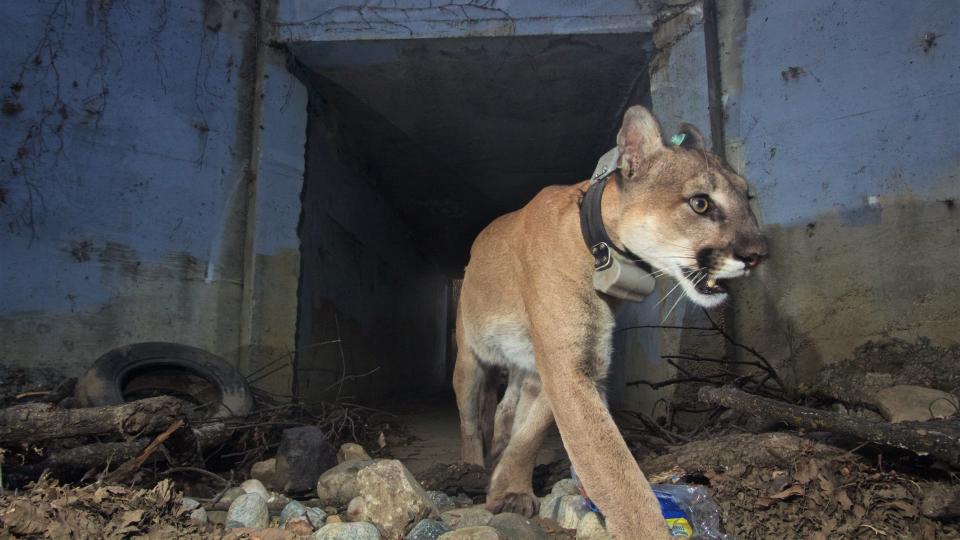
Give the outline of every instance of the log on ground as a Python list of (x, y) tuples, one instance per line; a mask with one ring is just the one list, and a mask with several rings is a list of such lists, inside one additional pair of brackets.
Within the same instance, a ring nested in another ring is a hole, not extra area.
[(116, 465), (133, 458), (142, 452), (150, 442), (147, 438), (124, 442), (111, 442), (93, 443), (53, 452), (45, 459), (38, 463), (19, 466), (8, 474), (20, 483), (24, 484), (39, 477), (44, 470), (50, 471), (54, 477), (63, 480), (71, 480), (79, 477), (88, 471), (105, 469), (108, 465)]
[[(21, 467), (18, 473), (26, 478), (36, 478), (44, 470), (50, 470), (58, 479), (67, 479), (76, 477), (91, 470), (113, 468), (136, 457), (143, 452), (151, 441), (147, 437), (123, 442), (103, 442), (93, 443), (53, 452), (45, 459), (37, 464)], [(163, 443), (164, 450), (157, 452), (151, 457), (159, 463), (164, 463), (169, 455), (176, 463), (188, 463), (196, 461), (201, 456), (204, 450), (223, 442), (232, 432), (225, 424), (220, 422), (193, 428), (179, 429), (174, 433), (179, 436), (175, 442), (173, 435)]]
[(166, 429), (176, 420), (183, 418), (182, 402), (169, 396), (160, 396), (112, 406), (72, 409), (41, 410), (34, 408), (14, 407), (0, 410), (0, 443), (32, 442), (85, 435), (99, 435), (118, 434), (131, 437), (160, 432)]

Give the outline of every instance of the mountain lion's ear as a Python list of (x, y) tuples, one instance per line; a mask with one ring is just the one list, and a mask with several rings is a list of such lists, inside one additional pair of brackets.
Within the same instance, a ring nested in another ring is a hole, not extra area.
[(664, 148), (659, 125), (657, 121), (647, 109), (638, 105), (629, 108), (625, 113), (622, 126), (617, 136), (617, 143), (621, 156), (621, 168), (625, 177), (630, 178), (637, 164), (643, 161), (649, 156)]
[(705, 146), (704, 138), (701, 132), (693, 125), (686, 123), (682, 123), (679, 127), (679, 134), (683, 135), (682, 141), (679, 145), (680, 147), (689, 149), (704, 150)]

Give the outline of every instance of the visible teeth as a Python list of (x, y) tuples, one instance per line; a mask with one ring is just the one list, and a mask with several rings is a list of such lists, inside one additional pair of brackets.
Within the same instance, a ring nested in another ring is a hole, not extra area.
[(711, 277), (707, 279), (706, 283), (707, 287), (712, 288), (716, 287), (717, 283), (716, 279), (712, 277)]

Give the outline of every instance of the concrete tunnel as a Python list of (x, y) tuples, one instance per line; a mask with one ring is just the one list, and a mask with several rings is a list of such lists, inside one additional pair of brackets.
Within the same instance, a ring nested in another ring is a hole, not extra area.
[[(309, 89), (307, 155), (300, 234), (302, 253), (296, 389), (305, 398), (336, 383), (343, 367), (340, 348), (315, 345), (340, 338), (349, 344), (346, 376), (370, 374), (370, 381), (356, 381), (351, 387), (374, 395), (398, 391), (397, 386), (381, 387), (375, 382), (405, 380), (410, 387), (446, 388), (453, 363), (452, 341), (456, 280), (461, 277), (474, 236), (495, 217), (520, 208), (545, 185), (578, 183), (589, 176), (598, 158), (613, 145), (621, 116), (629, 104), (650, 104), (648, 64), (652, 44), (648, 34), (620, 34), (294, 43), (289, 46), (294, 62), (293, 70)], [(377, 368), (389, 376), (375, 377)]]

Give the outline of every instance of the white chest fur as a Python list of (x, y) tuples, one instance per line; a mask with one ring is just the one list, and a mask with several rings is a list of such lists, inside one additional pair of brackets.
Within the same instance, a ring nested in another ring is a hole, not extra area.
[(531, 339), (525, 323), (517, 318), (505, 317), (494, 317), (481, 323), (479, 330), (470, 342), (477, 354), (484, 363), (531, 372), (536, 370), (534, 351)]

